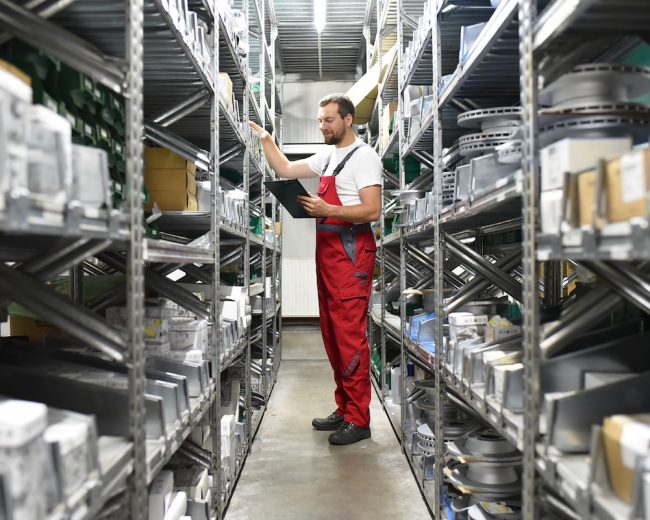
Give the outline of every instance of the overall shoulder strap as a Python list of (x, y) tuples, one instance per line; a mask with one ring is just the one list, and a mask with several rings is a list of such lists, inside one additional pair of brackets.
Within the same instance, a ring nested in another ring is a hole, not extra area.
[(362, 145), (356, 147), (345, 156), (342, 161), (338, 164), (334, 170), (333, 175), (333, 176), (337, 176), (340, 173), (347, 162), (354, 154), (356, 151), (360, 149)]

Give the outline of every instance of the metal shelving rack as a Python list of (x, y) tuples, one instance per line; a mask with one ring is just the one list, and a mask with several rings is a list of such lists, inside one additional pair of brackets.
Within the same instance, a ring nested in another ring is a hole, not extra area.
[[(443, 488), (433, 484), (444, 480), (442, 465), (435, 466), (432, 479), (426, 476), (413, 449), (406, 396), (412, 391), (401, 369), (401, 404), (391, 402), (385, 381), (388, 368), (412, 363), (436, 379), (436, 438), (443, 438), (442, 399), (451, 399), (500, 434), (522, 453), (522, 518), (531, 519), (557, 514), (564, 518), (634, 519), (632, 508), (613, 495), (603, 470), (597, 433), (588, 453), (564, 454), (548, 440), (552, 422), (540, 431), (540, 416), (544, 416), (541, 373), (553, 349), (588, 331), (625, 300), (648, 312), (648, 293), (633, 282), (648, 279), (639, 262), (648, 261), (648, 218), (598, 229), (569, 229), (554, 237), (539, 233), (539, 204), (538, 81), (542, 76), (547, 84), (579, 63), (603, 58), (613, 61), (635, 47), (634, 35), (647, 35), (648, 3), (634, 1), (624, 6), (608, 0), (562, 1), (502, 0), (496, 9), (479, 0), (440, 0), (430, 3), (432, 24), (410, 69), (400, 66), (405, 36), (413, 25), (407, 4), (384, 2), (377, 7), (378, 34), (373, 57), (382, 46), (382, 36), (391, 35), (390, 12), (396, 12), (394, 31), (398, 47), (397, 86), (399, 104), (395, 129), (385, 150), (379, 150), (382, 160), (399, 149), (401, 173), (404, 155), (411, 154), (434, 172), (430, 181), (436, 202), (433, 217), (384, 236), (384, 222), (380, 225), (381, 271), (377, 284), (382, 290), (381, 308), (371, 310), (370, 346), (381, 349), (381, 372), (373, 374), (373, 382), (428, 506), (436, 518), (446, 518)], [(406, 297), (404, 289), (432, 286), (435, 290), (435, 342), (442, 352), (446, 316), (480, 294), (506, 294), (521, 305), (523, 335), (510, 341), (521, 345), (524, 387), (521, 407), (508, 408), (450, 370), (442, 357), (431, 353), (404, 334)], [(475, 198), (443, 207), (441, 196), (446, 154), (461, 132), (456, 123), (459, 112), (505, 105), (522, 107), (522, 169)], [(405, 139), (402, 92), (407, 85), (433, 85), (433, 111), (425, 116), (418, 132)], [(562, 290), (573, 278), (563, 278), (559, 262), (583, 266), (596, 275), (599, 283), (580, 304), (562, 298)], [(486, 23), (476, 43), (458, 68), (459, 26), (482, 22)], [(501, 250), (484, 246), (484, 237), (514, 232), (522, 238)], [(386, 311), (386, 290), (394, 297), (396, 281), (399, 285), (400, 317), (390, 317)], [(379, 86), (379, 118), (384, 104), (392, 99), (394, 78)], [(551, 315), (560, 304), (565, 309), (558, 322), (541, 327), (542, 316)], [(445, 460), (445, 445), (437, 442), (435, 460)], [(457, 288), (459, 295), (446, 299), (445, 286)], [(434, 247), (428, 261), (421, 248), (425, 245)], [(397, 180), (386, 174), (384, 188)], [(598, 38), (599, 44), (589, 48), (589, 38)], [(408, 188), (401, 174), (398, 187)], [(385, 197), (384, 218), (391, 199)], [(607, 414), (622, 410), (613, 404)], [(563, 52), (574, 45), (576, 53)]]
[[(148, 484), (178, 450), (189, 451), (182, 445), (194, 427), (209, 416), (213, 452), (199, 458), (212, 474), (213, 518), (222, 518), (263, 413), (253, 416), (251, 402), (251, 337), (250, 328), (227, 359), (222, 355), (221, 318), (218, 311), (221, 266), (239, 261), (250, 290), (251, 251), (263, 251), (262, 272), (266, 274), (267, 258), (273, 278), (271, 299), (276, 302), (279, 277), (280, 246), (276, 235), (271, 243), (256, 236), (247, 228), (236, 229), (222, 217), (216, 187), (233, 188), (233, 184), (219, 174), (224, 166), (243, 172), (241, 185), (248, 194), (270, 169), (249, 154), (248, 115), (265, 125), (268, 105), (263, 94), (260, 108), (253, 93), (248, 59), (240, 59), (214, 0), (189, 1), (189, 5), (208, 25), (214, 51), (211, 63), (205, 63), (185, 41), (161, 0), (127, 0), (104, 5), (99, 13), (90, 0), (43, 6), (5, 0), (0, 2), (0, 26), (4, 42), (14, 36), (48, 53), (126, 98), (126, 163), (128, 195), (126, 207), (97, 221), (84, 221), (76, 228), (19, 221), (10, 210), (0, 217), (3, 262), (21, 262), (20, 269), (0, 265), (0, 291), (5, 301), (16, 301), (113, 361), (112, 369), (129, 375), (125, 399), (106, 404), (116, 416), (128, 417), (124, 437), (99, 437), (99, 455), (102, 478), (88, 489), (83, 516), (61, 504), (51, 518), (92, 518), (128, 511), (129, 518), (147, 518)], [(152, 290), (210, 321), (213, 330), (210, 353), (205, 357), (211, 365), (209, 380), (198, 397), (190, 399), (190, 413), (160, 439), (147, 438), (145, 424), (147, 358), (144, 339), (144, 291)], [(195, 164), (211, 184), (211, 212), (168, 212), (157, 221), (162, 231), (197, 236), (209, 233), (209, 250), (164, 240), (144, 239), (143, 205), (143, 142), (166, 147)], [(222, 495), (221, 446), (221, 383), (231, 367), (243, 364), (245, 369), (247, 438), (229, 489)], [(241, 7), (248, 21), (256, 13), (265, 40), (264, 26), (269, 26), (272, 36), (260, 49), (262, 68), (268, 66), (271, 115), (277, 111), (273, 48), (277, 32), (272, 0), (244, 0)], [(269, 396), (278, 369), (281, 347), (281, 307), (264, 308), (263, 312), (264, 341), (269, 334), (267, 324), (272, 322), (271, 342), (263, 349), (264, 356), (272, 352), (274, 368), (265, 398)], [(82, 301), (84, 281), (94, 274), (125, 273), (125, 282), (84, 307)], [(36, 386), (51, 389), (48, 404), (66, 409), (66, 404), (89, 413), (82, 386), (74, 399), (60, 397), (56, 386), (63, 382), (46, 375), (30, 379)], [(107, 324), (97, 313), (126, 300), (128, 311), (128, 332), (124, 335)], [(241, 113), (232, 114), (216, 89), (218, 70), (230, 74)], [(23, 371), (2, 364), (2, 393), (38, 400), (36, 394), (14, 390)], [(210, 285), (211, 302), (206, 304), (166, 276), (179, 268), (185, 275), (178, 281)], [(43, 283), (71, 269), (71, 300), (55, 293)], [(238, 246), (224, 254), (223, 244)], [(170, 58), (177, 67), (169, 70)]]

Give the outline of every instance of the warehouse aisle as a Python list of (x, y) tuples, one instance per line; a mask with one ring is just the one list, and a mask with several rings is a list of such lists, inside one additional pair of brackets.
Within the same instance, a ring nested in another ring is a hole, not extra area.
[(371, 408), (372, 438), (348, 447), (332, 447), (327, 442), (329, 432), (314, 431), (311, 426), (312, 416), (327, 416), (333, 409), (331, 370), (325, 356), (319, 331), (285, 330), (283, 338), (283, 359), (277, 383), (261, 426), (226, 515), (226, 520), (307, 520), (393, 520), (398, 519), (427, 520), (430, 516), (389, 422), (374, 392)]

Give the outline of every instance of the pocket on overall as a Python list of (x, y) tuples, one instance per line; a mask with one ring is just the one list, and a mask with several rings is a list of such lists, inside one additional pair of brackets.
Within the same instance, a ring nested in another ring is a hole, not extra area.
[(356, 264), (357, 252), (357, 235), (353, 231), (343, 230), (339, 234), (343, 247), (348, 258), (354, 266)]

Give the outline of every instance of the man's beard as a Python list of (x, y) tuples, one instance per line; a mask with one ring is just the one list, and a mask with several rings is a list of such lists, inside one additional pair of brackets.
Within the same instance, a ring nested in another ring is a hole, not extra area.
[(325, 144), (330, 145), (336, 145), (340, 143), (342, 139), (342, 135), (338, 135), (335, 133), (333, 133), (328, 136), (324, 135), (324, 138)]

